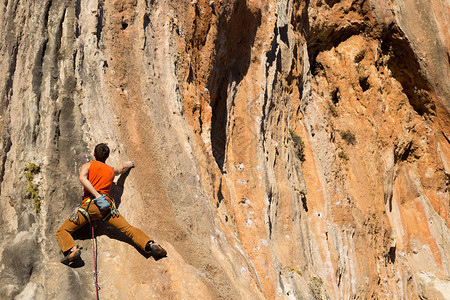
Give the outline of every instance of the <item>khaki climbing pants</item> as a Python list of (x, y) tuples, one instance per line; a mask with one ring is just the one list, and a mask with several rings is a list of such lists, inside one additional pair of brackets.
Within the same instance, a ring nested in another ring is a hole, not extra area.
[[(130, 225), (120, 213), (118, 217), (111, 216), (108, 220), (104, 221), (118, 229), (127, 236), (140, 248), (145, 251), (146, 244), (150, 239), (143, 231)], [(63, 253), (76, 245), (72, 235), (76, 230), (80, 228), (88, 222), (82, 214), (78, 210), (78, 220), (74, 222), (68, 218), (57, 231), (56, 235)], [(104, 218), (109, 212), (109, 210), (100, 210), (92, 201), (89, 207), (89, 214), (92, 221)], [(81, 204), (81, 208), (88, 210), (88, 202)]]

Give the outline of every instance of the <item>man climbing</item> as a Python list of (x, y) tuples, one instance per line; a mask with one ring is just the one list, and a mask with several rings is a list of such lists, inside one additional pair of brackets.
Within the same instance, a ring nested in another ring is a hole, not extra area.
[(96, 146), (94, 152), (95, 160), (84, 164), (81, 169), (79, 179), (84, 188), (83, 201), (71, 217), (68, 218), (57, 231), (56, 235), (64, 255), (61, 263), (68, 264), (81, 255), (81, 250), (76, 244), (72, 236), (73, 233), (87, 223), (99, 219), (110, 224), (118, 229), (127, 236), (140, 248), (156, 258), (164, 257), (167, 253), (161, 246), (156, 244), (142, 231), (130, 225), (118, 211), (115, 206), (113, 199), (108, 195), (112, 186), (113, 182), (115, 176), (122, 174), (134, 167), (134, 163), (130, 161), (117, 168), (114, 168), (104, 163), (109, 156), (110, 150), (106, 144), (102, 143)]

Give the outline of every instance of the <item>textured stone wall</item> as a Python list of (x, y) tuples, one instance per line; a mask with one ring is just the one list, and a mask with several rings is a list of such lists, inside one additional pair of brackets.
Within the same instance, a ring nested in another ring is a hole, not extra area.
[(18, 1), (0, 2), (0, 299), (65, 299), (94, 297), (92, 247), (88, 227), (76, 234), (85, 265), (70, 269), (59, 262), (61, 255), (54, 233), (80, 201), (81, 189), (77, 175), (82, 164), (92, 159), (92, 149), (98, 142), (107, 142), (112, 151), (109, 162), (113, 166), (133, 159), (137, 167), (118, 179), (112, 191), (122, 214), (168, 250), (168, 257), (157, 262), (137, 250), (129, 239), (102, 223), (96, 224), (100, 294), (101, 298), (124, 299), (284, 299), (413, 298), (444, 299), (450, 292), (450, 269), (449, 198), (450, 164), (449, 67), (448, 5), (445, 1), (415, 2), (364, 0), (258, 1), (254, 0), (202, 1), (136, 0)]

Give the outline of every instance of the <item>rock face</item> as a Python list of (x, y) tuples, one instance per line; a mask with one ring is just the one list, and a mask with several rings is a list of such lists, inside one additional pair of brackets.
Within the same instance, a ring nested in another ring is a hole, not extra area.
[(92, 149), (97, 143), (107, 142), (112, 151), (108, 164), (117, 165), (126, 160), (134, 160), (137, 168), (118, 178), (112, 192), (122, 214), (168, 250), (168, 257), (158, 261), (144, 257), (118, 230), (96, 223), (100, 298), (125, 299), (344, 299), (355, 298), (410, 299), (443, 299), (450, 294), (450, 245), (449, 216), (450, 148), (450, 49), (448, 1), (313, 0), (309, 1), (203, 0), (184, 1), (154, 0), (45, 0), (32, 3), (14, 0), (0, 2), (0, 151), (0, 299), (74, 299), (95, 297), (92, 250), (89, 227), (76, 234), (85, 266), (71, 269), (59, 263), (61, 253), (54, 233), (80, 201), (81, 187), (77, 180), (81, 165), (92, 159)]

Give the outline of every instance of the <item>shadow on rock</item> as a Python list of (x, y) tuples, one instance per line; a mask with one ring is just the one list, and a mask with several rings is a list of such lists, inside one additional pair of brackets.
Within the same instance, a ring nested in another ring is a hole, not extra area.
[(111, 188), (110, 195), (114, 200), (116, 206), (118, 209), (121, 203), (121, 199), (123, 194), (125, 181), (128, 176), (130, 173), (131, 169), (129, 169), (123, 174), (118, 178), (117, 182), (113, 183), (112, 187)]
[(82, 259), (81, 257), (78, 258), (73, 260), (68, 266), (71, 268), (80, 268), (84, 266), (85, 264), (85, 263)]

